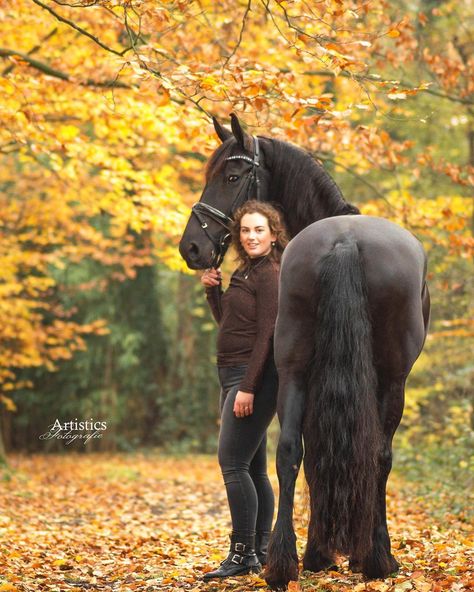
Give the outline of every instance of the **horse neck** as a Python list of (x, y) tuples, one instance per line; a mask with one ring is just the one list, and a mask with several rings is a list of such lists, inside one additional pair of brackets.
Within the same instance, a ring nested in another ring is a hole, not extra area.
[(345, 201), (341, 191), (328, 173), (307, 153), (297, 148), (284, 143), (278, 142), (279, 146), (278, 162), (274, 162), (272, 169), (272, 180), (270, 190), (272, 200), (280, 203), (285, 214), (286, 223), (291, 236), (295, 235), (307, 226), (321, 219), (346, 214), (356, 214), (360, 211), (354, 206)]

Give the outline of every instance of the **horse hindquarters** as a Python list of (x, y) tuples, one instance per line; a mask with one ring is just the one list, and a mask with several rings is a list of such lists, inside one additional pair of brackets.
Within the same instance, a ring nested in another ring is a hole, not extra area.
[(372, 343), (372, 330), (368, 312), (365, 275), (361, 265), (357, 243), (351, 239), (337, 244), (320, 262), (317, 288), (319, 296), (315, 334), (315, 349), (310, 371), (303, 432), (305, 445), (305, 471), (310, 491), (311, 517), (307, 551), (303, 564), (309, 569), (320, 568), (321, 557), (327, 562), (336, 551), (363, 558), (370, 552), (377, 505), (378, 462), (381, 446), (381, 438), (376, 399), (377, 380), (373, 364)]

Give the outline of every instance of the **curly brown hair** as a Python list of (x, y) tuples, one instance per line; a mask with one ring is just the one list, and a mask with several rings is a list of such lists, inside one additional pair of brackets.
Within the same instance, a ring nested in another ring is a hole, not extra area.
[(234, 214), (234, 220), (231, 229), (232, 239), (232, 243), (237, 253), (237, 259), (242, 266), (248, 266), (250, 259), (240, 241), (240, 225), (242, 217), (246, 214), (258, 213), (266, 218), (271, 232), (276, 238), (268, 257), (277, 262), (280, 261), (282, 253), (289, 241), (282, 213), (269, 203), (255, 200), (249, 200), (242, 205)]

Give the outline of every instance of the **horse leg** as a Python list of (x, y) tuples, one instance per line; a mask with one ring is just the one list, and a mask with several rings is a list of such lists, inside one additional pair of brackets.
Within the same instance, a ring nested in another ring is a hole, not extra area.
[(277, 518), (270, 540), (268, 550), (268, 560), (264, 576), (267, 583), (272, 589), (285, 589), (290, 580), (298, 580), (298, 559), (296, 547), (296, 537), (293, 524), (293, 511), (295, 484), (303, 456), (302, 431), (306, 389), (306, 367), (311, 355), (311, 322), (295, 322), (294, 317), (287, 318), (280, 308), (275, 335), (275, 355), (279, 377), (278, 414), (281, 427), (281, 432), (278, 444), (276, 461), (279, 484), (279, 500)]
[[(372, 548), (364, 558), (353, 557), (351, 563), (355, 566), (361, 558), (363, 574), (370, 578), (383, 578), (398, 570), (398, 564), (392, 554), (386, 519), (386, 485), (392, 466), (392, 440), (403, 413), (406, 380), (414, 363), (421, 351), (427, 334), (430, 312), (430, 299), (427, 284), (423, 283), (419, 297), (414, 295), (411, 301), (408, 297), (404, 306), (398, 307), (402, 314), (399, 318), (392, 317), (391, 322), (377, 325), (374, 337), (375, 349), (378, 355), (377, 374), (377, 402), (382, 441), (378, 466), (377, 505), (372, 540)], [(380, 312), (376, 316), (383, 318), (385, 314)]]
[[(313, 513), (311, 513), (308, 528), (307, 544), (303, 560), (303, 569), (309, 571), (316, 572), (335, 566), (334, 557), (326, 554), (321, 550), (319, 544), (318, 545), (316, 522)], [(318, 493), (310, 490), (310, 498)], [(312, 507), (313, 503), (310, 503), (310, 507)]]
[(298, 580), (298, 559), (296, 547), (296, 537), (293, 524), (293, 510), (295, 485), (303, 454), (301, 427), (304, 407), (304, 389), (302, 384), (295, 381), (279, 386), (286, 391), (289, 403), (284, 411), (282, 420), (280, 413), (281, 432), (277, 449), (276, 465), (279, 484), (279, 500), (277, 518), (269, 543), (267, 568), (264, 576), (267, 583), (272, 589), (285, 589), (290, 580)]
[(382, 432), (383, 432), (383, 445), (380, 453), (378, 489), (377, 494), (377, 508), (373, 533), (373, 544), (372, 549), (368, 556), (363, 559), (355, 557), (350, 559), (350, 566), (353, 571), (357, 571), (361, 568), (364, 575), (370, 578), (385, 578), (391, 573), (396, 572), (399, 566), (391, 552), (391, 546), (386, 517), (386, 485), (392, 466), (392, 442), (394, 434), (401, 420), (404, 403), (405, 376), (394, 379), (389, 379), (379, 376), (378, 398)]

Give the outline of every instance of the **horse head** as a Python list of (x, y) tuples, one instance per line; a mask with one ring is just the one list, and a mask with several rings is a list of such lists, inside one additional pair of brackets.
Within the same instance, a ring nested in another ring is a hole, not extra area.
[(230, 228), (233, 220), (233, 213), (248, 199), (267, 199), (270, 172), (265, 168), (265, 155), (262, 146), (262, 141), (245, 133), (237, 117), (231, 114), (231, 130), (224, 127), (213, 117), (214, 129), (222, 143), (212, 155), (209, 161), (206, 172), (206, 184), (200, 199), (192, 208), (192, 212), (185, 229), (179, 245), (180, 253), (190, 269), (201, 269), (220, 266), (231, 240)]

